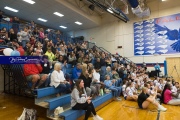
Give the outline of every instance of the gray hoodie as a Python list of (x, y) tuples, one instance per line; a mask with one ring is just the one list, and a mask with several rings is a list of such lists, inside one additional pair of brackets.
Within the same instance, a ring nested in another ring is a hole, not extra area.
[(87, 95), (85, 90), (83, 87), (84, 95), (83, 94), (80, 98), (79, 93), (79, 92), (77, 88), (74, 88), (71, 94), (71, 107), (75, 106), (77, 103), (81, 104), (86, 103), (87, 99)]

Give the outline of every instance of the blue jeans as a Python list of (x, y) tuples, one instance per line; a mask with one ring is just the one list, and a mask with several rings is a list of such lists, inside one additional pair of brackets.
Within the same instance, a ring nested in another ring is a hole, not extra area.
[(121, 86), (122, 83), (122, 79), (120, 78), (116, 80), (115, 85), (117, 87)]
[(122, 87), (117, 87), (113, 86), (107, 89), (111, 90), (113, 93), (114, 98), (115, 97), (119, 97), (121, 93)]
[(101, 75), (100, 80), (103, 81), (105, 80), (106, 68), (106, 66), (102, 66), (101, 68), (100, 75)]
[(59, 84), (59, 86), (55, 89), (58, 89), (59, 93), (64, 93), (68, 91), (69, 89), (70, 91), (71, 85), (68, 83), (64, 84)]

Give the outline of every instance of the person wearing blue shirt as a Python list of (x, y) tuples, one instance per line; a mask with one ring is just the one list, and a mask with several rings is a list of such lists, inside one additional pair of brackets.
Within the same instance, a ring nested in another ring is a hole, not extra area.
[(119, 101), (120, 100), (122, 99), (119, 97), (121, 93), (121, 89), (123, 88), (119, 87), (116, 87), (115, 84), (115, 80), (110, 80), (110, 76), (108, 74), (107, 76), (106, 74), (104, 83), (106, 88), (114, 92), (113, 97), (114, 95), (115, 99)]
[(79, 63), (77, 63), (76, 67), (73, 68), (72, 73), (72, 80), (78, 79), (82, 71), (81, 66), (81, 64)]
[(154, 66), (156, 73), (157, 77), (159, 77), (160, 67), (160, 66), (157, 62), (155, 66)]

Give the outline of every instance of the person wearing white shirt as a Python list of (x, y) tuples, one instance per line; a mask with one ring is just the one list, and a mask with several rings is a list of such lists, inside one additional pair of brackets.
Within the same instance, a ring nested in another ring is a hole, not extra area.
[(96, 92), (98, 96), (100, 93), (101, 82), (100, 81), (100, 74), (98, 69), (93, 69), (93, 71), (92, 84), (90, 84), (96, 88)]
[[(179, 82), (175, 82), (175, 83), (174, 87), (173, 85), (171, 90), (172, 92), (173, 93), (177, 94), (177, 92), (179, 88)], [(180, 93), (178, 96), (178, 99), (180, 99)]]
[(71, 84), (70, 86), (69, 82), (66, 81), (64, 77), (64, 74), (61, 70), (61, 64), (59, 63), (55, 63), (54, 68), (54, 70), (51, 74), (51, 79), (50, 86), (54, 86), (55, 88), (59, 90), (59, 93), (64, 92), (70, 92), (71, 91), (70, 87), (71, 89)]
[(133, 87), (133, 82), (128, 82), (126, 88), (126, 90), (125, 90), (127, 97), (126, 95), (125, 100), (132, 100), (137, 101), (138, 97), (137, 95), (133, 93), (135, 91), (131, 88)]

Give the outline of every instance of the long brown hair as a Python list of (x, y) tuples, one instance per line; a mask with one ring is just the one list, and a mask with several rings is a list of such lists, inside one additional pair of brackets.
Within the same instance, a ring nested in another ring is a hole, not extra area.
[(84, 95), (84, 93), (83, 89), (85, 88), (80, 88), (79, 86), (82, 80), (83, 81), (82, 79), (81, 79), (77, 79), (79, 80), (76, 80), (75, 84), (75, 88), (79, 91), (79, 95), (80, 97), (83, 93)]

